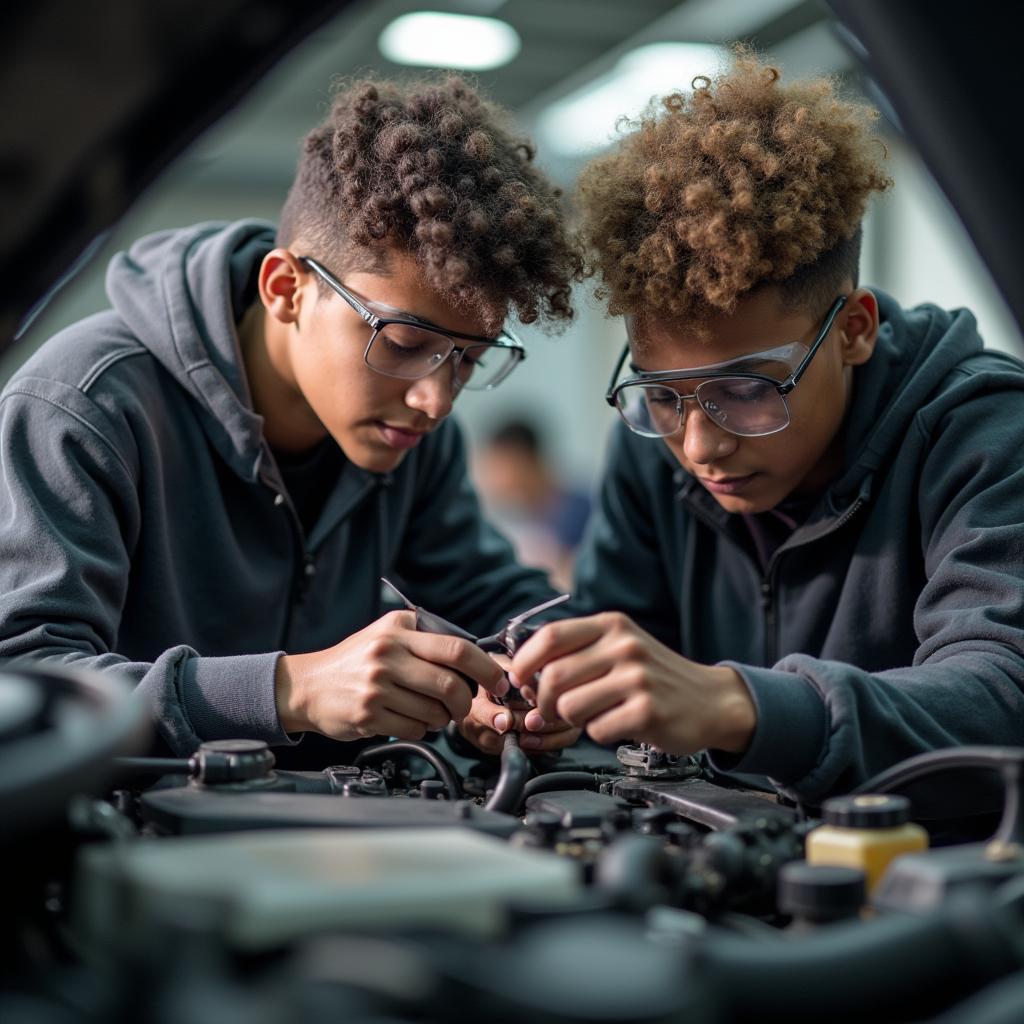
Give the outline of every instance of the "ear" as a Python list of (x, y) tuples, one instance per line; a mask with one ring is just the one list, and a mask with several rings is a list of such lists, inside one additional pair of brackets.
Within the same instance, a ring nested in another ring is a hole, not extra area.
[(838, 325), (840, 332), (840, 351), (844, 365), (855, 366), (864, 364), (870, 359), (876, 344), (879, 326), (878, 301), (871, 291), (865, 288), (857, 288), (850, 294), (838, 318)]
[(269, 316), (284, 324), (296, 324), (301, 306), (305, 286), (309, 280), (309, 272), (292, 252), (284, 248), (275, 248), (264, 257), (260, 268), (258, 282), (260, 298)]

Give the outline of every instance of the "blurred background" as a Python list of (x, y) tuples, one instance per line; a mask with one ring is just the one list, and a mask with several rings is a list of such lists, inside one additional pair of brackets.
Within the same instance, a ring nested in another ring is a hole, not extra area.
[[(332, 80), (368, 70), (399, 77), (434, 67), (455, 67), (474, 74), (483, 92), (510, 108), (540, 148), (538, 162), (570, 195), (578, 169), (614, 138), (619, 115), (636, 115), (652, 96), (685, 87), (696, 74), (713, 73), (731, 41), (745, 40), (779, 64), (787, 78), (822, 72), (839, 76), (844, 92), (879, 105), (895, 189), (872, 208), (866, 221), (862, 281), (894, 293), (905, 305), (926, 301), (974, 310), (987, 345), (1024, 355), (1020, 333), (956, 214), (933, 181), (871, 81), (865, 78), (826, 5), (816, 0), (435, 0), (423, 7), (407, 0), (350, 3), (291, 53), (234, 109), (161, 175), (108, 236), (98, 239), (87, 262), (50, 300), (0, 359), (0, 386), (33, 349), (59, 328), (106, 305), (102, 280), (108, 257), (143, 233), (197, 222), (252, 216), (274, 219), (288, 188), (302, 136), (328, 109)], [(586, 288), (582, 288), (576, 323), (559, 336), (522, 329), (531, 357), (496, 393), (460, 395), (457, 411), (476, 455), (474, 470), (492, 498), (495, 513), (529, 559), (548, 564), (561, 573), (601, 465), (605, 436), (615, 416), (602, 397), (624, 334), (620, 322), (606, 319)], [(530, 528), (532, 495), (562, 508), (558, 528), (546, 539)], [(523, 482), (520, 502), (510, 500), (517, 472)]]

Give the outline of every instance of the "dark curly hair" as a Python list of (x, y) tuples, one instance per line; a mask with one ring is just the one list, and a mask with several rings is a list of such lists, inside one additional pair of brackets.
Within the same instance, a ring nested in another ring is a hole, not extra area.
[(733, 312), (738, 298), (762, 285), (778, 284), (783, 301), (800, 309), (827, 306), (848, 275), (856, 282), (862, 220), (869, 195), (892, 184), (878, 164), (886, 149), (869, 129), (877, 113), (869, 107), (840, 100), (833, 79), (819, 78), (782, 84), (779, 70), (761, 62), (750, 50), (736, 47), (730, 69), (715, 79), (695, 78), (692, 99), (676, 92), (652, 104), (641, 117), (624, 125), (633, 129), (611, 152), (593, 161), (583, 172), (579, 186), (584, 219), (582, 232), (591, 253), (587, 271), (602, 278), (598, 294), (609, 301), (609, 313), (639, 315), (652, 310), (699, 321), (713, 312)]
[(430, 285), (460, 309), (481, 317), (491, 331), (497, 331), (508, 308), (525, 324), (536, 320), (565, 321), (571, 318), (570, 283), (581, 269), (581, 259), (562, 223), (560, 192), (533, 166), (534, 147), (513, 133), (506, 111), (483, 99), (463, 77), (450, 74), (407, 82), (363, 79), (342, 84), (327, 118), (306, 136), (296, 177), (281, 213), (278, 244), (292, 246), (298, 239), (339, 274), (354, 269), (385, 269), (387, 250), (393, 247), (413, 255)]

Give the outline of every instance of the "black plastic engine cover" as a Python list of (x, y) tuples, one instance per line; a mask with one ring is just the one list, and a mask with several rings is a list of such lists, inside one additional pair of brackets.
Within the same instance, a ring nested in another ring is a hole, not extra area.
[(520, 828), (520, 822), (512, 816), (486, 810), (466, 801), (455, 802), (388, 797), (368, 797), (348, 798), (339, 796), (281, 792), (226, 792), (186, 786), (145, 792), (140, 796), (140, 812), (143, 818), (163, 832), (182, 835), (266, 829), (324, 827), (353, 828), (402, 828), (462, 827), (505, 838)]
[(596, 828), (617, 813), (628, 810), (630, 806), (627, 801), (616, 797), (589, 791), (566, 790), (532, 795), (527, 799), (526, 806), (528, 812), (552, 813), (559, 816), (563, 828)]

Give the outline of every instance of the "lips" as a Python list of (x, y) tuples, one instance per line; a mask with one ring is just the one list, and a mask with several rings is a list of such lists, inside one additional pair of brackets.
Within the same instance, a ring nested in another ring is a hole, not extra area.
[(414, 429), (378, 422), (377, 427), (385, 443), (397, 450), (407, 450), (416, 446), (428, 431)]
[(731, 476), (715, 478), (699, 477), (701, 484), (714, 494), (732, 495), (740, 493), (758, 476), (757, 472), (741, 476)]

